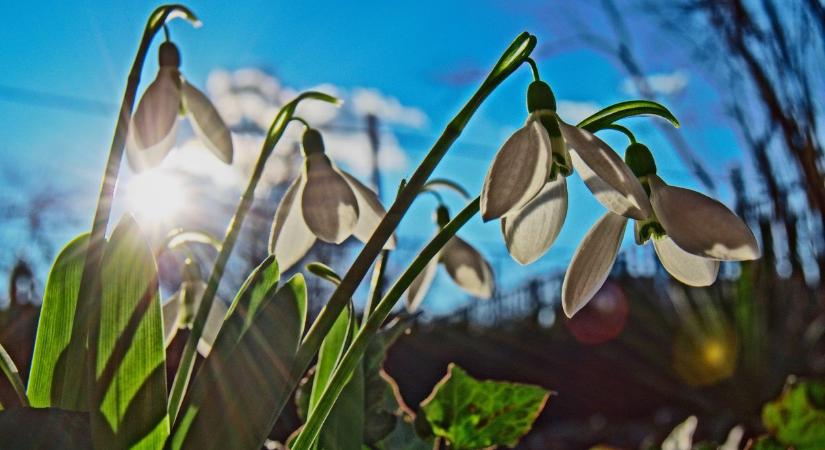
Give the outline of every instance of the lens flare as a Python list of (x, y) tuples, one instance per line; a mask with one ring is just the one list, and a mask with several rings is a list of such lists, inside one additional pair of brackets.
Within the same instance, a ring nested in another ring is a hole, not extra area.
[(155, 223), (167, 221), (174, 217), (184, 204), (184, 197), (181, 183), (177, 177), (161, 170), (152, 170), (138, 175), (131, 180), (127, 188), (127, 196), (130, 210), (141, 219)]

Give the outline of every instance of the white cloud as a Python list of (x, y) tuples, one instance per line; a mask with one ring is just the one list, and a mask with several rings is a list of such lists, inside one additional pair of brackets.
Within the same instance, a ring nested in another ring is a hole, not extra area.
[[(370, 88), (345, 89), (331, 84), (322, 84), (308, 89), (328, 93), (344, 100), (341, 107), (318, 101), (305, 101), (300, 104), (295, 114), (322, 130), (328, 153), (332, 159), (358, 176), (365, 177), (370, 175), (374, 164), (372, 151), (365, 127), (364, 115), (372, 114), (378, 117), (382, 126), (379, 136), (378, 166), (382, 170), (396, 171), (405, 169), (407, 162), (406, 153), (391, 130), (386, 125), (398, 125), (420, 128), (427, 124), (428, 118), (421, 110), (403, 104), (397, 99)], [(281, 106), (298, 95), (298, 90), (284, 85), (274, 76), (255, 68), (244, 68), (232, 71), (216, 70), (210, 73), (207, 82), (207, 92), (223, 118), (232, 130), (235, 149), (234, 165), (230, 168), (220, 167), (217, 160), (204, 163), (200, 161), (194, 151), (187, 151), (170, 161), (170, 165), (199, 172), (213, 171), (220, 174), (221, 182), (243, 183), (255, 164), (265, 132)], [(268, 185), (287, 182), (297, 176), (301, 163), (299, 148), (302, 127), (296, 124), (289, 126), (268, 162), (263, 181)], [(193, 139), (183, 145), (190, 150), (196, 150), (197, 141)], [(226, 169), (238, 174), (233, 178), (226, 175)]]
[[(677, 70), (670, 73), (660, 73), (650, 74), (644, 77), (651, 90), (656, 94), (665, 95), (674, 95), (684, 90), (687, 86), (689, 82), (689, 75), (684, 70)], [(635, 95), (639, 94), (636, 88), (636, 79), (632, 78), (626, 78), (622, 84), (622, 89), (626, 94)]]
[(557, 111), (560, 117), (565, 121), (574, 124), (602, 109), (599, 105), (593, 102), (583, 102), (560, 100), (557, 105)]
[(375, 89), (355, 88), (352, 93), (351, 99), (355, 112), (361, 115), (373, 114), (387, 122), (399, 124), (417, 128), (423, 127), (427, 122), (427, 117), (422, 111), (416, 108), (408, 107), (403, 106), (397, 98), (385, 96)]

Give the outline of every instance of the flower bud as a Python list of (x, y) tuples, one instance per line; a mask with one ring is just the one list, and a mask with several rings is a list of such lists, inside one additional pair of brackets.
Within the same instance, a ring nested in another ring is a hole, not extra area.
[(638, 143), (632, 143), (627, 149), (625, 155), (625, 161), (627, 165), (636, 176), (637, 177), (643, 177), (656, 174), (656, 166), (655, 161), (649, 149), (645, 145)]
[(164, 41), (161, 45), (159, 49), (159, 65), (162, 67), (169, 67), (169, 66), (177, 68), (180, 67), (180, 54), (178, 49), (173, 43), (169, 41)]
[(551, 89), (548, 84), (542, 81), (534, 81), (528, 86), (527, 102), (528, 112), (532, 113), (537, 110), (556, 110), (556, 101)]
[(323, 139), (319, 131), (309, 127), (304, 133), (302, 140), (303, 151), (306, 156), (313, 154), (325, 154), (325, 149)]

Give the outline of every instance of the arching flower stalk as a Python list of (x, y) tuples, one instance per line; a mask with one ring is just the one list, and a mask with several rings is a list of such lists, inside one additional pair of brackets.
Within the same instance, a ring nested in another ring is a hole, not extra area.
[[(410, 313), (417, 310), (427, 293), (434, 280), (439, 264), (443, 265), (447, 273), (460, 288), (471, 295), (484, 299), (490, 298), (494, 290), (494, 279), (491, 267), (484, 257), (472, 246), (457, 236), (453, 236), (444, 246), (436, 257), (432, 258), (421, 273), (415, 278), (408, 288), (405, 306)], [(439, 205), (436, 211), (435, 218), (440, 231), (450, 220), (449, 212), (444, 205)]]
[[(187, 258), (182, 271), (182, 281), (180, 287), (163, 306), (162, 312), (163, 320), (165, 346), (169, 345), (180, 329), (191, 329), (194, 318), (201, 301), (207, 285), (196, 262)], [(203, 332), (197, 346), (197, 350), (204, 358), (208, 354), (222, 325), (227, 312), (226, 304), (220, 299), (216, 298), (211, 307), (204, 326)]]
[(599, 202), (616, 214), (642, 220), (651, 214), (650, 207), (640, 183), (618, 155), (605, 143), (589, 131), (566, 123), (557, 115), (555, 98), (549, 86), (537, 78), (528, 88), (527, 103), (529, 115), (525, 125), (514, 133), (503, 145), (495, 157), (484, 181), (481, 198), (481, 214), (485, 221), (501, 218), (501, 228), (509, 253), (519, 263), (528, 264), (542, 256), (556, 239), (566, 217), (568, 202), (566, 178), (576, 171)]
[[(287, 189), (276, 211), (269, 242), (270, 253), (275, 255), (281, 270), (286, 270), (300, 260), (318, 239), (326, 242), (338, 244), (353, 235), (363, 242), (367, 241), (386, 212), (376, 193), (345, 171), (337, 168), (326, 155), (322, 135), (316, 130), (308, 127), (302, 138), (304, 166), (301, 174)], [(392, 250), (395, 246), (395, 239), (392, 235), (383, 248)]]
[[(760, 249), (752, 232), (745, 223), (723, 204), (696, 191), (667, 185), (656, 173), (655, 162), (648, 148), (642, 144), (634, 143), (627, 148), (625, 159), (648, 193), (652, 211), (651, 217), (635, 221), (634, 230), (636, 244), (641, 245), (651, 240), (658, 258), (664, 267), (675, 279), (689, 286), (708, 286), (715, 282), (721, 261), (745, 261), (760, 258)], [(609, 211), (590, 229), (576, 251), (565, 276), (562, 289), (562, 305), (566, 316), (571, 317), (589, 302), (602, 286), (615, 262), (627, 224), (628, 218)]]
[(134, 171), (140, 171), (157, 166), (168, 155), (176, 140), (178, 125), (178, 117), (182, 113), (188, 117), (195, 133), (209, 150), (224, 163), (231, 164), (233, 157), (233, 145), (230, 132), (210, 100), (199, 90), (190, 84), (180, 73), (180, 53), (175, 45), (167, 40), (159, 47), (159, 69), (155, 79), (146, 90), (139, 102), (130, 124), (127, 140), (127, 160)]

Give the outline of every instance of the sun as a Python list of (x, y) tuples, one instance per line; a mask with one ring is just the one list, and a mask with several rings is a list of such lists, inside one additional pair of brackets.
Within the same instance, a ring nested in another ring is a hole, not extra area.
[(179, 212), (184, 203), (183, 187), (179, 179), (171, 173), (161, 170), (153, 170), (136, 175), (128, 184), (127, 193), (129, 208), (135, 215), (144, 220), (158, 223), (170, 220)]

